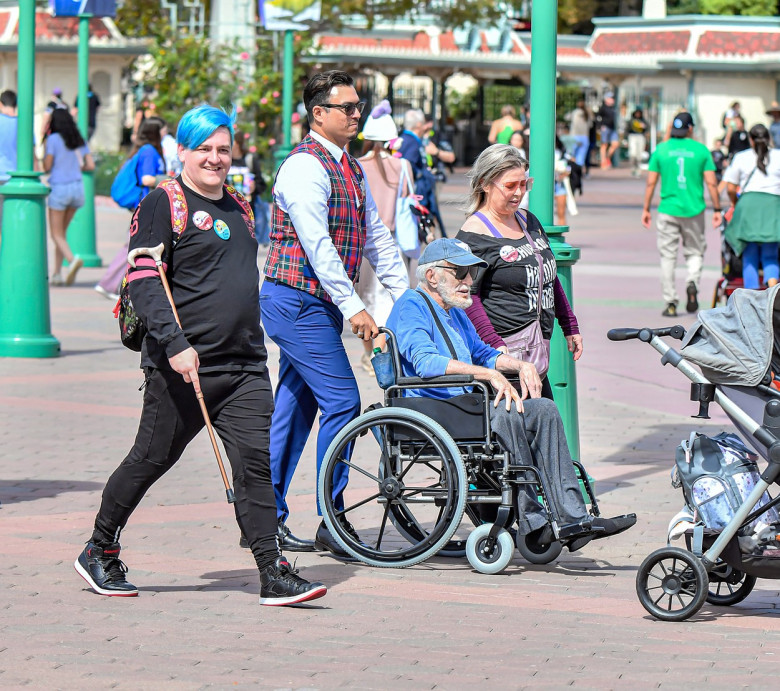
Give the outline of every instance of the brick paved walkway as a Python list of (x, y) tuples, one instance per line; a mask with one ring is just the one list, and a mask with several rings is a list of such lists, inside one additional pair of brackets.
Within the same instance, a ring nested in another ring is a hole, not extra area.
[[(686, 382), (642, 343), (610, 344), (604, 334), (612, 326), (664, 325), (654, 235), (639, 225), (642, 183), (617, 170), (589, 178), (568, 240), (582, 249), (582, 259), (574, 270), (576, 311), (583, 329), (586, 353), (577, 368), (583, 460), (596, 480), (605, 513), (638, 512), (637, 528), (544, 567), (527, 565), (518, 554), (503, 576), (474, 573), (465, 560), (436, 559), (403, 571), (342, 564), (320, 554), (299, 555), (306, 577), (323, 580), (331, 589), (326, 599), (300, 609), (270, 609), (257, 606), (258, 582), (251, 557), (237, 546), (238, 535), (206, 436), (200, 435), (174, 470), (152, 488), (125, 531), (123, 556), (142, 594), (131, 600), (98, 597), (86, 588), (71, 566), (89, 532), (104, 481), (131, 445), (140, 407), (138, 357), (120, 346), (109, 302), (91, 290), (102, 270), (84, 268), (75, 287), (51, 290), (53, 332), (62, 342), (63, 357), (50, 360), (0, 359), (0, 686), (7, 688), (219, 688), (260, 686), (268, 688), (470, 688), (482, 682), (506, 688), (678, 688), (684, 683), (726, 688), (774, 684), (780, 634), (777, 586), (763, 580), (745, 602), (729, 609), (706, 607), (693, 621), (667, 625), (647, 617), (634, 592), (635, 571), (644, 556), (663, 544), (667, 522), (682, 502), (667, 480), (675, 446), (693, 426)], [(308, 447), (293, 486), (291, 527), (296, 534), (311, 537), (316, 527), (312, 449)], [(107, 264), (122, 241), (128, 214), (102, 203), (98, 209), (100, 251)], [(453, 203), (465, 189), (460, 175), (441, 191), (451, 231), (461, 218)], [(711, 232), (702, 291), (708, 296), (720, 269), (717, 244)], [(371, 377), (356, 368), (365, 403), (380, 399)], [(695, 426), (713, 433), (728, 423), (719, 410), (710, 422)], [(356, 365), (361, 345), (351, 337), (344, 340)], [(269, 342), (270, 361), (275, 365), (278, 350)]]

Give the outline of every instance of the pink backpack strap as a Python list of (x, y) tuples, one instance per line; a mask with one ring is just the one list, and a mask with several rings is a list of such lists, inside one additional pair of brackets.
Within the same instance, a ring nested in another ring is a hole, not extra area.
[(232, 198), (240, 205), (248, 223), (251, 235), (254, 237), (255, 227), (254, 215), (251, 204), (242, 194), (238, 192), (236, 188), (230, 185), (225, 185), (225, 189)]
[(173, 246), (178, 242), (186, 227), (188, 219), (188, 206), (182, 189), (179, 183), (176, 179), (166, 179), (157, 186), (165, 190), (169, 200), (173, 237)]

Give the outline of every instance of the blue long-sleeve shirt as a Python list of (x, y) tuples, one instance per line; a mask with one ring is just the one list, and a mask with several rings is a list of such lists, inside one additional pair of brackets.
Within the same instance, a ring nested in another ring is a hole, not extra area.
[[(401, 359), (402, 375), (426, 378), (444, 375), (452, 356), (443, 335), (435, 322), (420, 288), (408, 290), (397, 300), (387, 321), (387, 327), (395, 333)], [(452, 343), (459, 361), (493, 369), (500, 352), (483, 342), (479, 337), (472, 323), (462, 309), (452, 307), (448, 312), (432, 300), (437, 315)], [(463, 387), (434, 389), (413, 389), (406, 392), (407, 396), (423, 396), (445, 399), (463, 393)]]

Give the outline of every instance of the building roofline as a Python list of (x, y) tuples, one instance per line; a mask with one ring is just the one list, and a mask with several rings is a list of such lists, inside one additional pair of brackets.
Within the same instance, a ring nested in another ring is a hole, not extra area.
[(597, 30), (601, 28), (609, 29), (614, 28), (664, 28), (672, 30), (678, 27), (700, 27), (735, 28), (742, 30), (754, 27), (773, 28), (780, 28), (780, 18), (771, 16), (734, 16), (712, 15), (674, 15), (656, 19), (646, 19), (640, 16), (632, 17), (595, 17), (591, 20)]

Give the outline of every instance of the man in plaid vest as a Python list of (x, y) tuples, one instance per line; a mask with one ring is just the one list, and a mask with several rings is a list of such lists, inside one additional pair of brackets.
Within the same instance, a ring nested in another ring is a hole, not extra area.
[[(320, 414), (316, 456), (318, 473), (327, 447), (340, 430), (360, 413), (359, 390), (341, 339), (344, 318), (348, 319), (353, 333), (367, 341), (378, 336), (378, 327), (354, 289), (363, 255), (394, 298), (400, 297), (408, 286), (408, 275), (391, 234), (380, 219), (360, 165), (344, 149), (356, 136), (364, 103), (359, 101), (350, 74), (334, 70), (315, 75), (306, 85), (303, 96), (311, 131), (280, 166), (274, 186), (271, 241), (260, 298), (262, 320), (267, 334), (280, 348), (279, 377), (271, 426), (271, 462), (278, 517), (278, 535), (284, 549), (295, 551), (329, 550), (338, 557), (348, 557), (321, 521), (314, 542), (294, 537), (286, 526), (288, 512), (286, 493), (319, 408)], [(333, 501), (340, 507), (348, 473), (334, 477)]]

